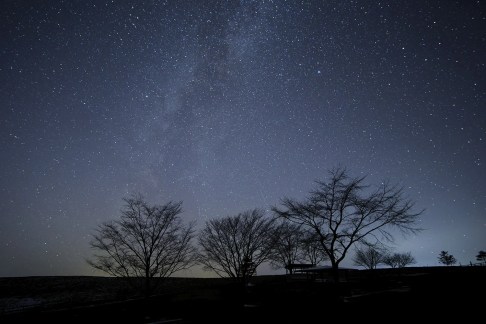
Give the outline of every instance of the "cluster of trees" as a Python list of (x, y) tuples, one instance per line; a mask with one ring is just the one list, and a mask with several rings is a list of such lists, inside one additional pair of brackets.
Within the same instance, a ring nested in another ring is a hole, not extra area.
[(368, 246), (363, 249), (357, 248), (355, 256), (353, 260), (355, 265), (362, 266), (368, 269), (376, 269), (378, 265), (386, 265), (392, 268), (402, 268), (412, 264), (415, 264), (416, 262), (415, 258), (411, 255), (411, 252), (401, 253), (390, 253), (387, 249), (383, 248), (379, 248), (372, 246)]
[[(421, 230), (415, 226), (422, 211), (414, 212), (413, 203), (403, 195), (401, 188), (385, 182), (373, 189), (365, 183), (365, 177), (350, 177), (345, 169), (330, 170), (328, 181), (317, 181), (317, 186), (304, 201), (286, 198), (281, 201), (281, 206), (272, 208), (273, 215), (269, 217), (261, 210), (255, 209), (232, 216), (207, 221), (201, 231), (196, 235), (195, 224), (184, 224), (180, 217), (181, 203), (170, 202), (164, 205), (150, 205), (140, 196), (128, 198), (120, 220), (101, 224), (93, 236), (91, 246), (97, 252), (88, 262), (95, 268), (116, 276), (145, 278), (146, 292), (150, 292), (150, 278), (167, 276), (198, 263), (219, 275), (245, 280), (252, 275), (261, 263), (269, 261), (276, 267), (284, 267), (297, 262), (308, 262), (315, 265), (327, 259), (331, 264), (335, 281), (339, 281), (338, 268), (353, 247), (359, 244), (366, 246), (376, 246), (379, 241), (393, 241), (392, 230), (398, 230), (405, 234), (411, 234)], [(415, 262), (410, 254), (383, 255), (372, 256), (371, 266), (376, 266), (377, 261), (394, 267), (401, 267)], [(192, 243), (196, 238), (198, 242), (198, 248)], [(358, 250), (357, 255), (368, 252)]]
[[(442, 264), (443, 264), (447, 266), (451, 266), (457, 263), (457, 261), (455, 257), (447, 251), (441, 251), (438, 257), (438, 261)], [(478, 265), (486, 266), (486, 251), (480, 250), (476, 256), (476, 260), (478, 261)], [(472, 266), (472, 261), (471, 264)]]
[[(402, 268), (417, 262), (410, 252), (402, 253), (390, 253), (385, 247), (377, 246), (365, 246), (357, 249), (353, 260), (355, 265), (364, 267), (368, 269), (375, 269), (380, 265), (390, 266), (392, 268)], [(447, 251), (441, 251), (438, 257), (439, 263), (449, 266), (455, 265), (457, 261), (455, 257)], [(478, 265), (486, 265), (486, 251), (480, 251), (476, 256), (476, 260), (478, 261)]]

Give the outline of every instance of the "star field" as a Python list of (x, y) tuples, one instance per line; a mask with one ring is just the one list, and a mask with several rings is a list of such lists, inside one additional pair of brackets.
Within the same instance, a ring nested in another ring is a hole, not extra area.
[[(90, 234), (101, 222), (118, 217), (123, 197), (140, 192), (152, 203), (183, 200), (184, 220), (196, 220), (199, 227), (208, 219), (235, 214), (251, 208), (269, 208), (285, 196), (303, 198), (313, 187), (313, 180), (325, 178), (330, 167), (345, 166), (355, 175), (368, 174), (370, 184), (387, 179), (400, 184), (419, 209), (425, 209), (420, 226), (426, 229), (419, 235), (405, 239), (397, 235), (396, 250), (402, 252), (410, 251), (420, 265), (436, 265), (440, 250), (448, 250), (463, 265), (475, 260), (477, 252), (486, 248), (486, 123), (485, 106), (486, 84), (486, 16), (483, 3), (476, 1), (299, 1), (3, 1), (0, 5), (1, 50), (0, 55), (0, 143), (1, 147), (0, 190), (0, 276), (47, 275), (95, 275), (86, 263)], [(206, 275), (195, 268), (186, 275)]]

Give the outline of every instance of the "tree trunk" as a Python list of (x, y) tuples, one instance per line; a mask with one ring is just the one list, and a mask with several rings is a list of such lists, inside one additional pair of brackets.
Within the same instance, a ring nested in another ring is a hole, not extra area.
[(145, 298), (148, 298), (150, 295), (150, 275), (148, 270), (147, 268), (145, 275), (145, 283), (144, 292)]
[(339, 275), (339, 271), (338, 264), (334, 262), (332, 262), (332, 273), (333, 279), (335, 283), (339, 283), (340, 280)]

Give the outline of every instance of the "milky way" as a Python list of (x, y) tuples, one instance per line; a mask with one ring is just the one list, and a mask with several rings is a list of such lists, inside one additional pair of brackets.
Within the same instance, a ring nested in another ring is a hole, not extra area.
[[(114, 1), (2, 1), (0, 8), (1, 43), (0, 62), (0, 141), (1, 145), (0, 196), (0, 276), (97, 274), (84, 262), (91, 252), (88, 244), (92, 231), (101, 222), (118, 217), (123, 197), (140, 192), (151, 203), (183, 200), (184, 220), (196, 220), (199, 228), (209, 219), (235, 214), (256, 207), (269, 209), (284, 197), (304, 198), (316, 179), (324, 180), (330, 167), (345, 166), (354, 175), (368, 175), (368, 182), (375, 185), (384, 179), (401, 184), (418, 209), (425, 209), (420, 226), (426, 230), (408, 239), (397, 235), (396, 251), (411, 251), (420, 265), (438, 265), (437, 256), (442, 249), (450, 252), (463, 264), (474, 262), (477, 251), (486, 249), (486, 131), (485, 100), (486, 17), (484, 7), (479, 1), (314, 1), (293, 2), (275, 1)], [(206, 275), (196, 268), (184, 275)]]

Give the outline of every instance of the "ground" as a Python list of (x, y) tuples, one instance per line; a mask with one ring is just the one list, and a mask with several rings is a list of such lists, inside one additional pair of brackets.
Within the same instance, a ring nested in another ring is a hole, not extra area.
[(228, 279), (172, 278), (159, 282), (159, 288), (153, 296), (147, 299), (140, 295), (135, 280), (129, 283), (119, 278), (95, 277), (33, 277), (0, 279), (0, 323), (42, 322), (55, 322), (84, 323), (89, 322), (172, 323), (261, 323), (298, 323), (335, 318), (348, 319), (372, 319), (376, 321), (417, 320), (429, 317), (435, 321), (440, 318), (462, 320), (474, 317), (484, 302), (482, 297), (486, 287), (486, 267), (436, 267), (418, 268), (384, 269), (355, 271), (347, 275), (346, 281), (336, 284), (318, 277), (298, 276), (255, 276), (248, 287)]

